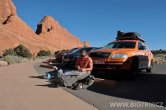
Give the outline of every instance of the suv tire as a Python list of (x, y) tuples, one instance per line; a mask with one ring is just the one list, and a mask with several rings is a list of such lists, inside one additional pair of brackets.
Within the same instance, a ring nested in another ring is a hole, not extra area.
[(137, 58), (134, 58), (132, 62), (131, 69), (131, 73), (133, 74), (137, 74), (139, 72), (139, 68), (138, 67), (139, 63)]
[(147, 73), (151, 73), (153, 66), (153, 61), (150, 62), (150, 68), (149, 66), (146, 70)]

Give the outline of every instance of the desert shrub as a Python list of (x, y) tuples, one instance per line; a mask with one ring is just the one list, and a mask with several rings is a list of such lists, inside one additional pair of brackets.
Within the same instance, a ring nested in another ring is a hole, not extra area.
[(54, 56), (56, 56), (60, 51), (59, 50), (54, 52)]
[(65, 50), (64, 48), (61, 52), (65, 52), (69, 50), (67, 49)]
[(4, 57), (3, 60), (7, 62), (9, 63), (7, 64), (12, 64), (19, 63), (19, 59), (18, 56), (14, 56), (8, 55)]
[(14, 53), (15, 51), (17, 55), (23, 57), (27, 58), (31, 58), (32, 56), (32, 54), (30, 52), (24, 45), (21, 44), (17, 46), (14, 50)]
[(8, 64), (12, 64), (26, 62), (30, 60), (27, 59), (22, 57), (16, 56), (14, 56), (8, 55), (4, 57), (3, 56), (2, 61), (6, 61)]
[(6, 56), (4, 57), (4, 61), (5, 61), (9, 64), (14, 64), (15, 62), (15, 61), (12, 56)]
[(59, 50), (54, 52), (55, 57), (58, 53), (60, 53), (70, 51), (67, 49), (65, 50), (64, 48), (63, 50)]
[(19, 63), (27, 62), (30, 61), (26, 58), (21, 58), (19, 61)]
[(51, 56), (51, 51), (47, 50), (40, 50), (37, 54), (37, 56)]
[(6, 49), (3, 54), (3, 56), (11, 55), (16, 56), (17, 55), (15, 51), (13, 50), (15, 49), (9, 48), (11, 49)]

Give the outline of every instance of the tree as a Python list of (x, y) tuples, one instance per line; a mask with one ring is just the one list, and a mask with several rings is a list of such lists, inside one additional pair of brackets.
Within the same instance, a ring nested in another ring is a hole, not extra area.
[(37, 54), (37, 56), (51, 56), (51, 51), (47, 50), (40, 50)]
[(29, 58), (33, 57), (32, 56), (31, 52), (23, 45), (21, 44), (17, 46), (14, 50), (18, 56)]

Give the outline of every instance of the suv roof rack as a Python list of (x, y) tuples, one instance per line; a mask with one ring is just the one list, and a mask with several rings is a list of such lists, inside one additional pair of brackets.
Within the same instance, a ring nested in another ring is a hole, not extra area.
[(140, 34), (136, 32), (129, 32), (125, 33), (121, 31), (117, 31), (117, 35), (116, 40), (141, 40), (142, 42), (146, 42), (144, 40), (140, 38)]

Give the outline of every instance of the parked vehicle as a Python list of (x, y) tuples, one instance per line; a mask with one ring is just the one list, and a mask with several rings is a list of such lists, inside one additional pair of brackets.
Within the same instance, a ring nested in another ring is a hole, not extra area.
[(138, 73), (138, 71), (143, 70), (145, 70), (150, 73), (153, 67), (153, 55), (143, 39), (141, 39), (139, 33), (134, 32), (130, 32), (126, 33), (118, 31), (118, 33), (115, 41), (108, 43), (107, 45), (100, 49), (90, 52), (90, 57), (92, 58), (94, 65), (94, 69), (97, 70), (129, 70), (133, 73)]
[(55, 55), (56, 61), (60, 62), (61, 63), (62, 63), (62, 59), (65, 54), (71, 53), (76, 50), (80, 48), (72, 48), (71, 50), (65, 51), (60, 52)]
[(96, 47), (84, 47), (79, 49), (78, 49), (70, 53), (64, 55), (63, 60), (63, 64), (67, 66), (74, 66), (77, 60), (80, 56), (80, 54), (82, 50), (86, 50), (88, 52), (92, 50), (99, 49)]

